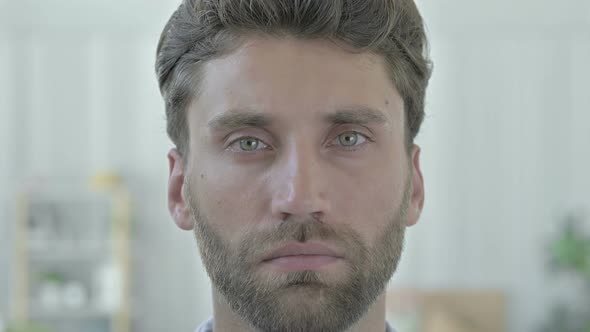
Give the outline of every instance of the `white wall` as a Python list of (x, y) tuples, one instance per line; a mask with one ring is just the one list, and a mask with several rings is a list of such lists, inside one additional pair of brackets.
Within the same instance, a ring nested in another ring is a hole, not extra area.
[[(558, 226), (558, 218), (571, 209), (585, 210), (590, 216), (590, 92), (590, 4), (582, 0), (553, 1), (543, 0), (433, 1), (418, 1), (429, 26), (435, 70), (428, 96), (427, 118), (418, 142), (423, 146), (423, 165), (427, 188), (426, 208), (419, 224), (411, 229), (406, 252), (393, 284), (427, 287), (501, 288), (509, 293), (509, 331), (532, 331), (548, 310), (555, 292), (554, 280), (545, 273), (544, 245)], [(165, 209), (166, 165), (165, 154), (170, 145), (166, 137), (163, 109), (152, 68), (158, 34), (178, 1), (27, 1), (0, 1), (0, 218), (0, 313), (7, 310), (10, 215), (10, 194), (30, 175), (74, 174), (85, 175), (107, 166), (122, 170), (135, 196), (134, 281), (134, 310), (136, 331), (189, 331), (210, 313), (208, 281), (202, 269), (192, 237), (175, 229)]]
[(533, 331), (546, 317), (557, 293), (564, 290), (563, 283), (547, 273), (546, 249), (563, 216), (572, 210), (590, 217), (590, 39), (590, 5), (583, 1), (420, 1), (429, 26), (435, 69), (428, 97), (428, 116), (419, 141), (423, 148), (423, 164), (427, 189), (426, 209), (420, 223), (411, 230), (405, 257), (395, 284), (428, 287), (500, 288), (509, 292), (509, 331)]

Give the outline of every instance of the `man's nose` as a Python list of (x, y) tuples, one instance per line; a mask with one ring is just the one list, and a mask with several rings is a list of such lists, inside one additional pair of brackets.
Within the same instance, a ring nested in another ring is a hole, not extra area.
[(282, 220), (292, 217), (296, 219), (305, 220), (312, 218), (320, 220), (328, 213), (330, 208), (326, 190), (327, 180), (324, 173), (319, 154), (310, 149), (306, 150), (295, 148), (291, 148), (278, 161), (273, 171), (272, 180), (272, 212), (275, 217)]

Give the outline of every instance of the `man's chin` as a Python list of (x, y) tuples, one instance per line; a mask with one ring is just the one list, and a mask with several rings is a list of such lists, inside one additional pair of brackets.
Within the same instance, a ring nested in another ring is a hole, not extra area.
[(263, 276), (257, 279), (258, 289), (264, 290), (268, 294), (281, 302), (303, 305), (320, 300), (327, 295), (336, 293), (349, 286), (350, 281), (347, 275), (343, 274), (333, 275), (327, 275), (326, 272), (307, 271), (284, 273), (273, 271), (264, 271)]
[(277, 288), (271, 292), (271, 297), (274, 298), (275, 303), (285, 312), (290, 312), (294, 314), (303, 311), (310, 312), (308, 311), (322, 310), (320, 309), (330, 302), (331, 294), (340, 291), (337, 287), (330, 286), (322, 283), (304, 283), (306, 284), (287, 285)]
[(258, 280), (263, 283), (276, 283), (282, 285), (293, 285), (312, 286), (316, 287), (320, 285), (324, 285), (329, 286), (344, 283), (350, 278), (350, 270), (344, 260), (339, 260), (333, 263), (311, 269), (285, 269), (284, 267), (266, 263), (261, 263), (257, 268), (255, 273)]

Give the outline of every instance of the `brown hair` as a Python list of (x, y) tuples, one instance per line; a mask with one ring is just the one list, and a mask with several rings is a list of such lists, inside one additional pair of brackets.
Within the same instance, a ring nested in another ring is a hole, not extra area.
[(197, 95), (201, 66), (206, 61), (226, 53), (239, 46), (241, 36), (248, 31), (277, 36), (288, 34), (301, 39), (322, 38), (328, 39), (356, 52), (368, 51), (384, 56), (389, 68), (389, 73), (405, 104), (406, 120), (406, 143), (409, 148), (413, 143), (424, 117), (424, 97), (431, 71), (431, 65), (427, 53), (427, 42), (422, 18), (413, 0), (184, 0), (168, 22), (161, 35), (157, 50), (156, 69), (160, 89), (165, 101), (168, 134), (182, 155), (188, 153), (188, 127), (186, 123), (186, 110), (192, 99)]

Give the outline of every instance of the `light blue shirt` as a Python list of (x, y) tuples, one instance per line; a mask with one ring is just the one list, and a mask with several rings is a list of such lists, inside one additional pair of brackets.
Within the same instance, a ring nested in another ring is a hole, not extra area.
[[(213, 332), (213, 320), (211, 317), (210, 319), (204, 322), (199, 326), (195, 332)], [(385, 332), (395, 332), (395, 330), (390, 326), (388, 322), (386, 322)]]

